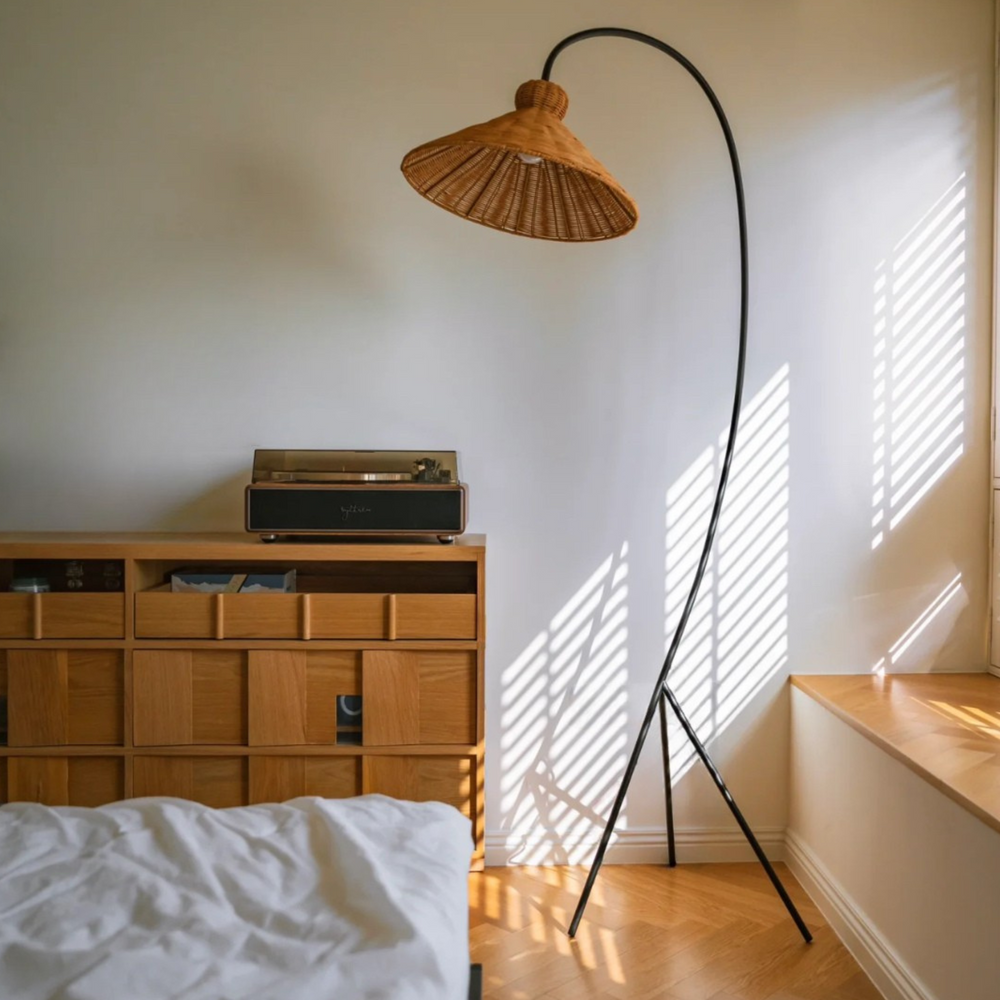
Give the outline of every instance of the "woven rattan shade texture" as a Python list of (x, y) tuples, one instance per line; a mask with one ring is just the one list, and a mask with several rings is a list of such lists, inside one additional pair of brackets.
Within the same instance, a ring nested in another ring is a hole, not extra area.
[[(514, 234), (553, 240), (576, 241), (602, 240), (621, 235), (634, 228), (639, 214), (636, 205), (620, 185), (561, 122), (569, 103), (564, 90), (549, 81), (530, 81), (520, 86), (515, 99), (516, 111), (419, 146), (404, 157), (401, 168), (409, 183), (421, 194), (439, 206), (472, 221)], [(541, 158), (537, 163), (525, 162), (521, 155)]]

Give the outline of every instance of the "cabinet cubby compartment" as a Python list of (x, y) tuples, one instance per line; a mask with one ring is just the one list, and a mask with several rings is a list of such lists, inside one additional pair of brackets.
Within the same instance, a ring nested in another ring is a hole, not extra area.
[[(16, 560), (0, 559), (0, 639), (123, 639), (125, 630), (124, 560)], [(51, 592), (39, 593), (8, 592), (11, 582), (20, 577), (43, 578), (51, 585)], [(105, 569), (115, 571), (107, 576), (102, 574)]]
[(249, 803), (279, 802), (302, 796), (319, 796), (325, 798), (348, 798), (362, 793), (361, 757), (353, 756), (331, 757), (314, 756), (306, 757), (285, 755), (279, 756), (251, 756), (249, 764)]
[(6, 703), (6, 745), (13, 747), (39, 747), (69, 745), (97, 745), (122, 746), (124, 734), (124, 675), (122, 651), (95, 649), (30, 649), (0, 650), (0, 698)]
[(79, 558), (57, 559), (51, 558), (31, 559), (19, 558), (15, 559), (0, 559), (0, 590), (7, 591), (14, 579), (31, 578), (44, 580), (51, 592), (88, 593), (124, 592), (125, 561), (120, 558), (105, 559)]
[(476, 740), (477, 667), (475, 651), (315, 650), (204, 650), (160, 649), (133, 652), (133, 738), (135, 747), (176, 746), (334, 746), (340, 744), (337, 707), (338, 697), (360, 695), (365, 709), (359, 742), (363, 746), (473, 745)]
[(125, 786), (124, 761), (121, 756), (53, 756), (11, 756), (0, 760), (0, 767), (3, 773), (0, 779), (0, 802), (31, 801), (53, 806), (96, 806), (123, 799)]
[(377, 793), (413, 801), (440, 801), (452, 805), (478, 825), (481, 819), (477, 814), (483, 797), (474, 755), (415, 756), (366, 754), (363, 760), (363, 790), (365, 794)]
[(196, 801), (215, 808), (226, 808), (248, 804), (249, 763), (246, 756), (162, 756), (138, 754), (133, 758), (133, 793), (134, 797), (167, 796)]

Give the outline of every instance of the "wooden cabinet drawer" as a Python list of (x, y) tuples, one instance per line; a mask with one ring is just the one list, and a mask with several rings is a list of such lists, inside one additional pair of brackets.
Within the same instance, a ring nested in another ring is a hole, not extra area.
[(396, 639), (476, 639), (476, 595), (450, 594), (315, 593), (305, 594), (179, 594), (160, 588), (135, 595), (135, 630), (137, 638), (304, 639), (389, 640)]
[(440, 801), (453, 806), (471, 819), (476, 819), (478, 804), (478, 794), (476, 759), (472, 756), (434, 756), (374, 755), (366, 754), (363, 760), (363, 794), (384, 794), (395, 798), (413, 801)]
[(476, 639), (476, 596), (469, 594), (397, 594), (396, 599), (396, 634), (392, 638), (405, 639)]
[(174, 594), (166, 590), (155, 590), (135, 594), (135, 633), (137, 638), (214, 638), (216, 617), (214, 595), (202, 594)]
[(302, 637), (301, 597), (294, 594), (205, 594), (173, 593), (166, 589), (158, 589), (137, 594), (135, 600), (135, 630), (137, 638), (296, 639)]
[(309, 594), (309, 633), (311, 638), (348, 639), (386, 639), (390, 632), (388, 595), (375, 593), (339, 594)]
[(0, 638), (31, 638), (35, 636), (35, 613), (34, 608), (36, 604), (40, 605), (40, 598), (44, 595), (39, 595), (36, 603), (35, 595), (22, 593), (0, 593)]
[(302, 796), (319, 796), (325, 798), (344, 798), (356, 796), (361, 793), (361, 760), (358, 756), (252, 756), (249, 762), (249, 803), (280, 802)]
[(234, 594), (221, 596), (221, 631), (225, 638), (250, 639), (260, 638), (293, 639), (301, 637), (301, 600), (297, 594)]
[(7, 780), (7, 802), (28, 801), (54, 806), (67, 805), (93, 807), (120, 800), (124, 795), (124, 762), (122, 757), (51, 757), (34, 756), (30, 757), (9, 757), (6, 762)]
[[(397, 651), (389, 649), (355, 652), (298, 650), (251, 650), (248, 654), (249, 744), (253, 746), (287, 746), (338, 743), (337, 699), (341, 696), (361, 695), (362, 717), (360, 740), (364, 746), (471, 744), (476, 743), (477, 663), (475, 651)], [(162, 698), (154, 700), (160, 721), (165, 716), (166, 692)], [(138, 691), (140, 655), (137, 651), (136, 685)]]
[(365, 594), (310, 594), (305, 618), (309, 621), (308, 633), (311, 638), (351, 639), (474, 639), (476, 635), (476, 595), (456, 594)]
[[(337, 706), (339, 696), (361, 696), (363, 719), (360, 740), (366, 746), (473, 744), (477, 741), (477, 662), (475, 650), (297, 650), (136, 650), (133, 655), (133, 740), (137, 746), (224, 745), (281, 746), (337, 744), (339, 732)], [(61, 700), (54, 695), (45, 701), (63, 709), (60, 713), (40, 709), (35, 724), (46, 733), (67, 716), (65, 688), (54, 661), (37, 681), (62, 694)], [(28, 651), (8, 656), (62, 657), (64, 652)]]
[(309, 744), (336, 744), (338, 740), (337, 698), (341, 696), (355, 696), (361, 693), (361, 655), (355, 650), (299, 650), (286, 651), (252, 650), (249, 654), (249, 744), (253, 746), (289, 746)]
[(136, 650), (133, 655), (133, 737), (135, 746), (202, 745), (244, 745), (247, 739), (247, 653), (239, 650)]
[(33, 649), (0, 651), (0, 693), (7, 698), (8, 744), (13, 747), (73, 745), (122, 745), (124, 733), (124, 694), (123, 653), (117, 650), (57, 650)]
[(363, 745), (368, 746), (435, 744), (473, 744), (476, 740), (476, 660), (474, 652), (398, 651), (388, 650), (366, 650), (362, 655), (362, 675)]
[(477, 660), (475, 652), (452, 652), (422, 651), (417, 654), (419, 675), (419, 724), (420, 744), (475, 744), (479, 738), (477, 734)]
[(124, 638), (124, 595), (120, 593), (53, 593), (37, 594), (3, 593), (0, 597), (0, 638), (72, 639), (77, 638)]
[(216, 756), (212, 755), (199, 757), (137, 755), (133, 762), (133, 797), (168, 796), (192, 800), (216, 808), (226, 808), (248, 804), (248, 762), (246, 757)]
[(73, 638), (124, 638), (124, 595), (119, 593), (105, 594), (85, 594), (58, 593), (42, 595), (42, 638), (50, 639)]

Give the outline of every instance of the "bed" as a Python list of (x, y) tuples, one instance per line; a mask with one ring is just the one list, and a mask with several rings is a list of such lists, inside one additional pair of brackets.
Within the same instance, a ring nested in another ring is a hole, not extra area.
[(242, 998), (293, 1000), (463, 1000), (470, 995), (467, 881), (471, 846), (470, 821), (453, 808), (438, 802), (414, 803), (371, 794), (350, 799), (297, 798), (284, 803), (217, 809), (175, 798), (135, 799), (91, 809), (18, 803), (0, 807), (0, 995), (7, 1000), (168, 1000), (236, 1000)]

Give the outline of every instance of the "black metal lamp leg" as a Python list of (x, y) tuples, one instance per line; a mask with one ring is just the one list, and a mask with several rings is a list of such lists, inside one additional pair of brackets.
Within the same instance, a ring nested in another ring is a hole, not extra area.
[(666, 820), (668, 847), (668, 867), (676, 867), (676, 853), (672, 793), (672, 787), (665, 696), (659, 699), (659, 715), (664, 777)]
[(771, 882), (802, 935), (806, 943), (812, 942), (812, 936), (806, 925), (766, 856), (747, 822), (743, 816), (722, 777), (668, 685), (663, 684), (663, 695), (669, 702), (698, 755), (707, 768), (726, 803), (729, 807), (756, 856), (764, 868)]
[(649, 729), (657, 701), (662, 700), (657, 695), (650, 703), (633, 748), (589, 873), (568, 931), (570, 939), (575, 936), (608, 847)]

